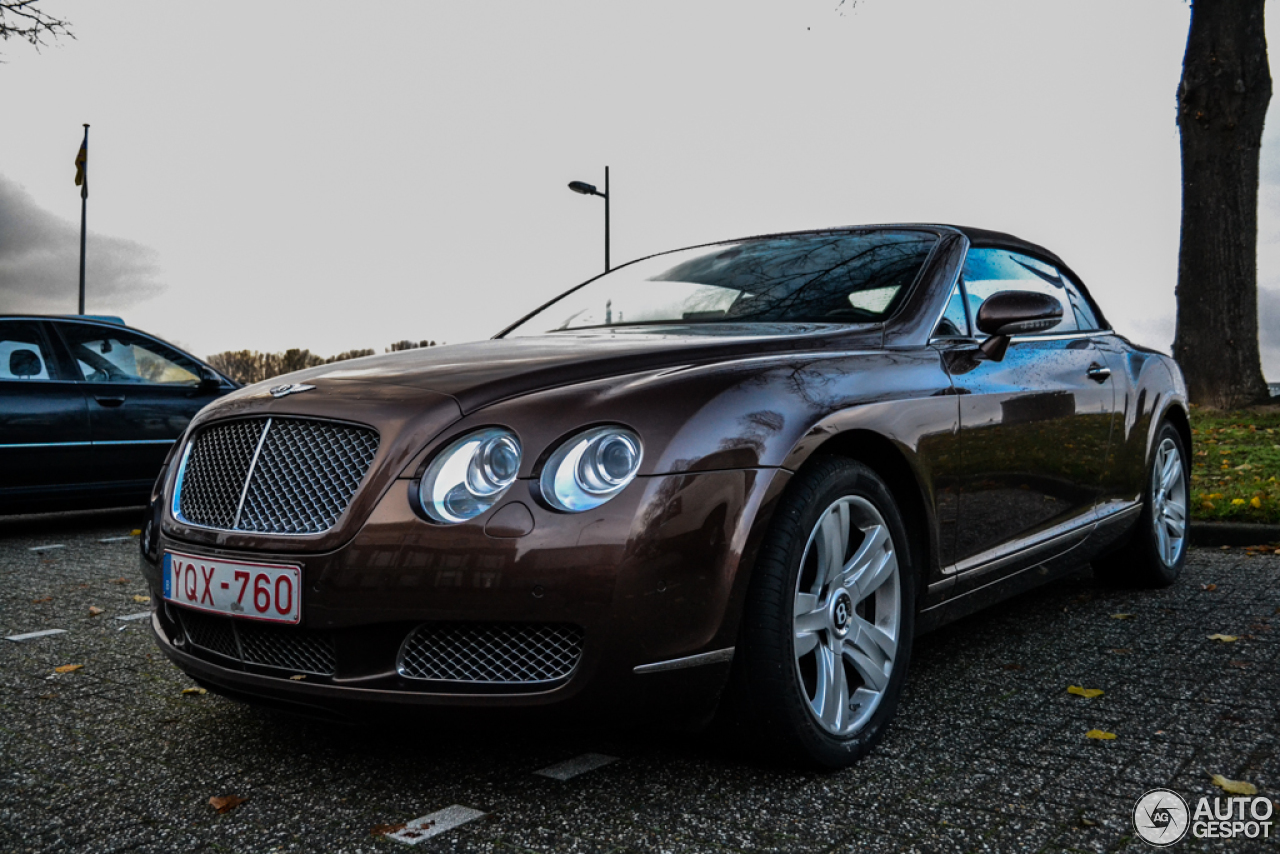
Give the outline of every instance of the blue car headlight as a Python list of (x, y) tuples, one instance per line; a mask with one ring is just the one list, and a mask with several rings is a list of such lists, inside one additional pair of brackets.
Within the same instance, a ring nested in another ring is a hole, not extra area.
[(503, 428), (486, 428), (463, 436), (444, 449), (426, 469), (419, 486), (420, 505), (430, 518), (440, 523), (459, 523), (478, 516), (497, 503), (515, 481), (521, 464), (522, 450), (518, 437), (511, 431)]
[(602, 505), (623, 490), (636, 477), (643, 455), (643, 449), (639, 436), (629, 429), (617, 425), (591, 428), (567, 440), (551, 455), (543, 469), (540, 480), (540, 490), (545, 501), (556, 509), (568, 512), (580, 512)]

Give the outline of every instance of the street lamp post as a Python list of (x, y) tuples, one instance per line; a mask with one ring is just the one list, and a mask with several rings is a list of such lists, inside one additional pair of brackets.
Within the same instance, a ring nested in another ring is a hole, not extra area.
[(585, 195), (595, 195), (603, 198), (605, 207), (605, 272), (610, 271), (610, 234), (609, 167), (605, 166), (605, 173), (604, 192), (600, 192), (595, 186), (584, 182), (576, 181), (571, 182), (567, 185), (572, 191)]

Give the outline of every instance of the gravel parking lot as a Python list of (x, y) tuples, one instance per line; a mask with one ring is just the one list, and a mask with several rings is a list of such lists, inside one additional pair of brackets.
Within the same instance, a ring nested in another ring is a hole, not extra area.
[[(5, 637), (58, 628), (62, 633), (0, 644), (0, 851), (271, 851), (364, 852), (425, 851), (1146, 851), (1130, 820), (1138, 796), (1164, 786), (1188, 799), (1221, 795), (1209, 775), (1250, 782), (1278, 804), (1272, 828), (1280, 831), (1280, 555), (1193, 549), (1183, 580), (1167, 591), (1121, 591), (1099, 586), (1087, 571), (920, 639), (904, 703), (888, 736), (870, 758), (839, 774), (815, 774), (764, 766), (719, 750), (704, 736), (643, 733), (458, 732), (429, 721), (363, 730), (296, 719), (201, 693), (155, 649), (146, 619), (124, 620), (149, 608), (137, 566), (134, 511), (0, 520), (0, 629)], [(1242, 851), (1280, 848), (1274, 836), (1267, 840), (1185, 839), (1175, 850)], [(209, 801), (226, 795), (247, 800), (222, 814)], [(1106, 692), (1091, 699), (1067, 693), (1071, 684)], [(1112, 741), (1085, 738), (1094, 729), (1116, 734)]]

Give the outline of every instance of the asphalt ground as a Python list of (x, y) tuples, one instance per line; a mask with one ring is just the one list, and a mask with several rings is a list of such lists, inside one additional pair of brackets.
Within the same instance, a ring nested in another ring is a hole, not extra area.
[[(839, 773), (819, 774), (763, 765), (712, 746), (707, 736), (657, 733), (457, 732), (430, 721), (364, 730), (313, 722), (183, 690), (194, 686), (154, 646), (147, 620), (120, 620), (148, 608), (137, 567), (136, 512), (0, 519), (0, 636), (63, 628), (60, 634), (0, 645), (0, 850), (16, 852), (777, 851), (1063, 852), (1156, 850), (1136, 837), (1131, 817), (1139, 795), (1164, 786), (1188, 799), (1221, 795), (1209, 775), (1251, 782), (1266, 797), (1280, 801), (1280, 555), (1248, 555), (1241, 549), (1193, 549), (1183, 578), (1169, 590), (1135, 592), (1101, 587), (1086, 570), (918, 640), (905, 699), (886, 738), (867, 760)], [(1267, 840), (1185, 839), (1172, 850), (1251, 851), (1280, 849), (1274, 834)], [(211, 797), (247, 798), (224, 814), (214, 810)], [(1090, 699), (1068, 693), (1070, 684), (1106, 692)], [(1085, 738), (1094, 728), (1115, 734), (1114, 741)], [(1280, 833), (1280, 802), (1271, 828)]]

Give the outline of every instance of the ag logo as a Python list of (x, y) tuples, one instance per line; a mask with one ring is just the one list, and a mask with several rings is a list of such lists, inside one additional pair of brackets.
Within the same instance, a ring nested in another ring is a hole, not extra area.
[(1179, 842), (1187, 834), (1189, 823), (1189, 810), (1184, 798), (1171, 790), (1160, 788), (1146, 792), (1136, 803), (1133, 815), (1134, 827), (1143, 840), (1154, 846), (1165, 847)]

